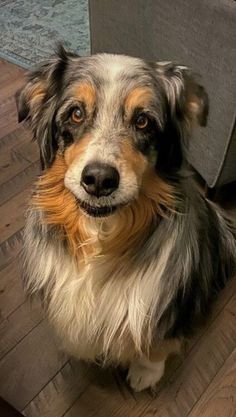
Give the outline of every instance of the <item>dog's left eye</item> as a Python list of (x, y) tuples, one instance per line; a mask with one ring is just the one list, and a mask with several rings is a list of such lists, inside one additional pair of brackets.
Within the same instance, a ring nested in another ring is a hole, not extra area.
[(135, 127), (140, 130), (147, 128), (147, 127), (149, 123), (149, 119), (147, 115), (143, 113), (142, 113), (140, 114), (139, 114), (135, 120)]
[(73, 123), (80, 124), (84, 119), (85, 115), (83, 109), (81, 107), (77, 107), (72, 111), (71, 115), (71, 119)]

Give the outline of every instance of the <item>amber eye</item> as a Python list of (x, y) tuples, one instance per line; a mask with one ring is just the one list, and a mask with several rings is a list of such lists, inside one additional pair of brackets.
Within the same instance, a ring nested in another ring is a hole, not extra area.
[(84, 112), (82, 108), (80, 107), (76, 107), (73, 111), (71, 115), (71, 119), (73, 123), (81, 124), (80, 123), (84, 120)]
[(139, 117), (138, 115), (135, 121), (135, 124), (136, 128), (141, 130), (146, 128), (148, 125), (149, 121), (148, 117), (144, 114), (140, 114)]

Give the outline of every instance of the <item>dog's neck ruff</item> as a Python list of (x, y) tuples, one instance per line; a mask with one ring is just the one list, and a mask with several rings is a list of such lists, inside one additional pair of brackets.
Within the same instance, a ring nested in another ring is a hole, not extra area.
[(32, 200), (33, 207), (37, 210), (43, 211), (43, 221), (47, 224), (58, 226), (58, 230), (62, 239), (66, 239), (71, 252), (80, 261), (88, 262), (87, 257), (105, 255), (109, 256), (126, 257), (132, 256), (147, 238), (150, 234), (154, 227), (156, 227), (162, 216), (167, 216), (170, 211), (174, 209), (175, 201), (175, 197), (173, 187), (166, 183), (156, 175), (151, 172), (145, 176), (139, 198), (128, 205), (118, 209), (116, 213), (106, 218), (98, 219), (87, 216), (79, 206), (75, 196), (64, 186), (64, 178), (67, 167), (62, 156), (57, 156), (53, 165), (44, 175), (39, 178), (36, 189), (37, 190)]

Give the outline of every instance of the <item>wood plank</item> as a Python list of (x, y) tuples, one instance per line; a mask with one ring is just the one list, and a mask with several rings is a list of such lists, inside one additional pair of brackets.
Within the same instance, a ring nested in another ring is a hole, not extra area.
[(19, 155), (24, 158), (24, 159), (33, 163), (39, 160), (39, 152), (37, 143), (34, 141), (30, 140), (21, 144), (14, 148), (15, 153)]
[(38, 159), (38, 154), (36, 151), (36, 144), (29, 140), (29, 136), (25, 135), (20, 136), (17, 131), (13, 133), (12, 132), (11, 137), (15, 135), (19, 145), (12, 146), (12, 143), (7, 140), (8, 138), (6, 137), (4, 142), (5, 146), (1, 146), (0, 163), (0, 185), (1, 185), (8, 181), (13, 177), (27, 168), (30, 164)]
[(8, 318), (8, 316), (22, 304), (25, 302), (25, 296), (23, 290), (21, 275), (22, 275), (22, 264), (21, 260), (18, 256), (17, 258), (13, 260), (10, 264), (0, 272), (0, 323)]
[(83, 362), (73, 360), (69, 360), (63, 367), (38, 395), (23, 411), (25, 416), (30, 417), (52, 417), (54, 416), (59, 417), (63, 415), (73, 403), (88, 387), (95, 372), (94, 367)]
[(1, 185), (8, 181), (14, 176), (18, 173), (25, 170), (30, 164), (30, 161), (29, 161), (13, 150), (9, 151), (11, 152), (5, 152), (1, 153), (0, 158), (0, 185)]
[(3, 59), (0, 59), (0, 83), (2, 84), (6, 83), (17, 77), (20, 77), (25, 76), (23, 75), (27, 73), (27, 70), (15, 64), (9, 62)]
[[(120, 390), (111, 374), (106, 373), (106, 376), (102, 375), (102, 378), (90, 384), (87, 389), (64, 415), (66, 417), (94, 417), (98, 416), (107, 417), (118, 415), (122, 417), (130, 414), (126, 414), (129, 410), (132, 412), (137, 409), (137, 400), (136, 396), (131, 394), (131, 392)], [(142, 392), (139, 396), (139, 401), (148, 398), (150, 402), (150, 396)], [(140, 416), (135, 412), (135, 417)]]
[(24, 218), (24, 213), (28, 203), (30, 196), (31, 191), (31, 187), (28, 187), (15, 196), (10, 200), (5, 203), (1, 208), (0, 227), (0, 244), (7, 240), (24, 226), (25, 219)]
[(1, 60), (0, 82), (1, 88), (0, 116), (0, 142), (3, 137), (9, 133), (13, 131), (19, 126), (18, 123), (17, 108), (16, 110), (15, 95), (16, 91), (20, 89), (24, 85), (25, 79), (26, 71), (14, 65), (8, 63)]
[(4, 85), (1, 86), (1, 103), (3, 108), (2, 110), (5, 114), (6, 112), (3, 105), (5, 104), (5, 99), (12, 97), (13, 101), (15, 99), (15, 95), (18, 89), (22, 88), (24, 86), (25, 82), (25, 77), (24, 73), (23, 73), (19, 75), (14, 79), (10, 79), (5, 81)]
[(20, 255), (22, 249), (22, 245), (23, 229), (20, 229), (6, 241), (3, 242), (0, 246), (0, 271), (3, 271), (2, 270), (13, 262), (16, 257)]
[(30, 331), (42, 321), (43, 317), (42, 310), (39, 302), (35, 302), (31, 304), (27, 301), (21, 305), (6, 318), (0, 325), (0, 360), (18, 344)]
[(58, 371), (67, 361), (67, 357), (59, 351), (58, 344), (54, 339), (50, 330), (45, 320), (44, 320), (36, 327), (7, 354), (0, 362), (0, 395), (16, 408), (22, 410), (42, 389), (45, 385)]
[(39, 161), (35, 161), (37, 162), (32, 163), (25, 169), (14, 176), (8, 181), (1, 185), (0, 186), (0, 206), (3, 205), (17, 194), (23, 191), (26, 187), (30, 189), (32, 188), (33, 190), (33, 183), (37, 177), (40, 171), (40, 166)]
[[(18, 125), (18, 119), (16, 107), (15, 98), (6, 98), (4, 103), (3, 101), (2, 103), (2, 107), (0, 110), (0, 142), (3, 137), (17, 129)], [(19, 85), (14, 87), (16, 92), (19, 87)]]
[(27, 141), (31, 142), (30, 141), (32, 136), (31, 135), (30, 131), (25, 128), (23, 124), (16, 126), (16, 129), (15, 129), (0, 139), (0, 147), (1, 153), (5, 151), (5, 148), (9, 150)]
[[(0, 59), (0, 82), (2, 90), (6, 93), (1, 95), (2, 100), (7, 97), (14, 96), (15, 91), (14, 89), (14, 85), (12, 88), (14, 81), (24, 81), (26, 74), (27, 74), (27, 70), (14, 64), (12, 64), (2, 59)], [(7, 91), (3, 89), (7, 86)]]
[(211, 417), (231, 417), (236, 416), (236, 350), (235, 348), (232, 354), (231, 354), (213, 380), (196, 405), (187, 416), (191, 417), (200, 417), (204, 416)]

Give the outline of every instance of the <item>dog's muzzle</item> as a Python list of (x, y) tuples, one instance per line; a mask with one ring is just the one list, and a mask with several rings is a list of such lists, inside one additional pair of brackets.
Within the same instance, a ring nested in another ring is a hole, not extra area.
[(110, 165), (102, 163), (96, 162), (92, 162), (85, 166), (82, 172), (81, 177), (81, 185), (89, 197), (95, 197), (96, 202), (94, 206), (89, 202), (77, 200), (80, 206), (89, 216), (96, 217), (105, 217), (113, 214), (117, 207), (116, 205), (99, 205), (99, 199), (102, 197), (106, 197), (111, 196), (114, 191), (118, 189), (120, 180), (120, 175), (116, 168)]

